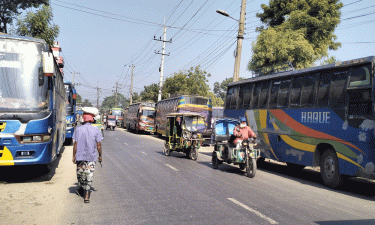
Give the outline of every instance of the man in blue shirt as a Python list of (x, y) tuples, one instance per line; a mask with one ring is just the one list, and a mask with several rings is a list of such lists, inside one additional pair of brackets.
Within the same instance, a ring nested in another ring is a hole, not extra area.
[[(90, 203), (89, 197), (90, 198), (91, 187), (96, 161), (102, 162), (102, 150), (101, 141), (103, 138), (101, 133), (99, 129), (91, 125), (94, 120), (92, 114), (83, 114), (84, 125), (78, 126), (73, 135), (74, 144), (73, 145), (73, 163), (77, 163), (77, 177), (79, 185), (78, 193), (84, 196), (84, 203)], [(99, 158), (96, 152), (98, 152)]]

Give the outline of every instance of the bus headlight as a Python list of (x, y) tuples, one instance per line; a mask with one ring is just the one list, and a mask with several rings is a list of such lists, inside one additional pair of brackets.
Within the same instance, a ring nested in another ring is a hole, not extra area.
[(19, 143), (38, 143), (47, 142), (51, 140), (51, 135), (47, 134), (38, 134), (36, 135), (17, 135), (15, 136)]

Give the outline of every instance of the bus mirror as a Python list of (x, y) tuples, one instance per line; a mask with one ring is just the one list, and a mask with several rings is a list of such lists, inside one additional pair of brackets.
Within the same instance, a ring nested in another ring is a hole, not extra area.
[(73, 99), (77, 99), (77, 95), (75, 94), (73, 94), (72, 97)]
[(53, 76), (54, 70), (54, 58), (52, 53), (48, 52), (43, 52), (42, 58), (43, 64), (43, 70), (44, 76)]

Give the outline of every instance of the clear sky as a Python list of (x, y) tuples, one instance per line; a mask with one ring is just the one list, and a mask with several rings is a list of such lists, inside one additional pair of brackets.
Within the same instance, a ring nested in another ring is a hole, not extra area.
[[(99, 0), (51, 0), (51, 5), (53, 9), (53, 22), (60, 27), (60, 33), (57, 39), (62, 49), (62, 55), (65, 59), (65, 79), (71, 82), (73, 78), (73, 72), (77, 72), (74, 82), (79, 84), (77, 88), (80, 95), (95, 104), (97, 93), (95, 87), (101, 88), (100, 97), (100, 102), (107, 96), (112, 95), (118, 80), (120, 88), (119, 92), (129, 97), (130, 90), (130, 65), (134, 63), (134, 92), (141, 92), (144, 86), (159, 82), (160, 74), (161, 55), (154, 52), (161, 51), (162, 43), (152, 39), (161, 37), (163, 33), (162, 23), (166, 15), (167, 40), (172, 39), (172, 43), (166, 43), (166, 52), (170, 56), (165, 56), (164, 73), (164, 78), (169, 77), (180, 70), (184, 70), (192, 66), (199, 65), (212, 75), (209, 79), (209, 83), (212, 89), (214, 82), (233, 76), (234, 62), (233, 54), (236, 47), (236, 38), (238, 30), (238, 22), (216, 13), (217, 9), (225, 10), (234, 18), (239, 19), (241, 0)], [(375, 0), (342, 0), (344, 6), (341, 10), (342, 14), (341, 21), (335, 32), (343, 46), (338, 50), (329, 53), (341, 61), (368, 56), (375, 55)], [(246, 8), (246, 21), (240, 73), (240, 77), (250, 77), (251, 73), (245, 68), (252, 55), (251, 46), (257, 35), (255, 28), (260, 25), (260, 20), (254, 15), (261, 10), (260, 4), (268, 4), (269, 0), (248, 0)]]

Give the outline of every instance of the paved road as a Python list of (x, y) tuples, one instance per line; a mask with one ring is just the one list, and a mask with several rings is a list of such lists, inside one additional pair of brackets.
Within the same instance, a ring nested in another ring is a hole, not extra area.
[[(64, 215), (61, 219), (63, 223), (86, 224), (315, 224), (339, 224), (345, 221), (348, 224), (375, 224), (375, 183), (356, 180), (348, 180), (340, 190), (332, 190), (322, 186), (319, 174), (311, 170), (304, 170), (300, 172), (291, 172), (283, 165), (266, 163), (259, 169), (255, 178), (248, 178), (238, 167), (230, 165), (221, 165), (218, 170), (211, 169), (211, 152), (204, 147), (196, 162), (185, 158), (185, 154), (173, 152), (169, 157), (162, 154), (164, 140), (148, 135), (137, 135), (120, 129), (114, 131), (106, 131), (103, 143), (103, 168), (98, 164), (95, 172), (91, 204), (84, 204), (81, 198), (77, 196), (71, 197), (72, 201), (70, 205), (66, 207)], [(74, 184), (71, 189), (72, 195), (74, 195)]]

